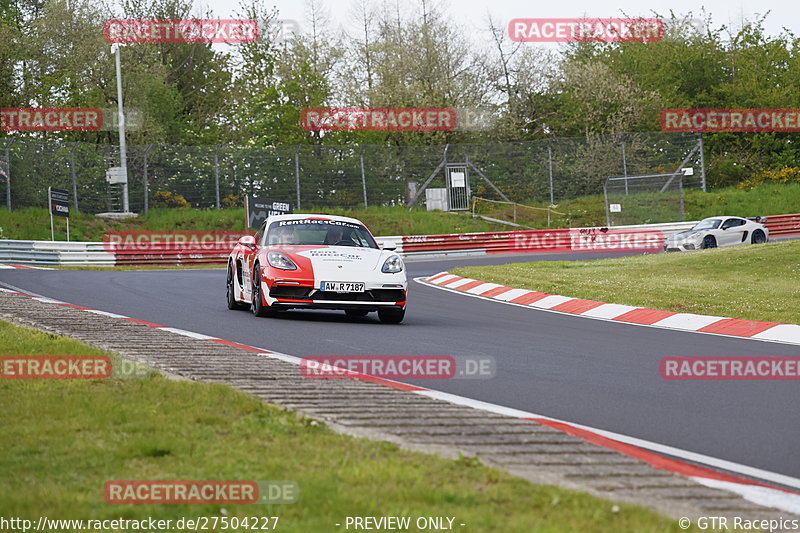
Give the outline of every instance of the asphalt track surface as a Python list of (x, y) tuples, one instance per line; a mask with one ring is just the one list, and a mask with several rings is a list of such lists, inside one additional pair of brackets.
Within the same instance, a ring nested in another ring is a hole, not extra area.
[[(800, 349), (796, 346), (630, 325), (517, 307), (457, 294), (411, 282), (406, 320), (400, 325), (381, 325), (374, 313), (363, 319), (349, 319), (340, 311), (290, 311), (277, 318), (256, 318), (248, 311), (229, 311), (225, 304), (225, 274), (223, 269), (130, 271), (0, 270), (0, 284), (72, 303), (294, 355), (419, 355), (494, 356), (498, 367), (495, 378), (483, 380), (416, 380), (418, 385), (610, 431), (798, 478), (800, 472), (800, 387), (796, 381), (665, 381), (659, 375), (659, 359), (668, 356), (799, 356)], [(433, 274), (458, 266), (540, 260), (588, 259), (614, 256), (618, 254), (537, 254), (408, 262), (409, 279)]]

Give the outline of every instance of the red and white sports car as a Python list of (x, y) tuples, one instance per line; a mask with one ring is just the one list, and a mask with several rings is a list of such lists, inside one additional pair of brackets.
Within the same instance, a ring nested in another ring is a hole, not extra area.
[(381, 249), (368, 229), (358, 220), (346, 217), (308, 214), (269, 216), (255, 236), (242, 236), (229, 256), (227, 272), (227, 303), (229, 309), (245, 309), (251, 306), (255, 316), (273, 316), (280, 310), (296, 308), (343, 309), (348, 316), (359, 317), (376, 310), (382, 323), (399, 323), (404, 319), (407, 291), (407, 279), (402, 258), (390, 249)]

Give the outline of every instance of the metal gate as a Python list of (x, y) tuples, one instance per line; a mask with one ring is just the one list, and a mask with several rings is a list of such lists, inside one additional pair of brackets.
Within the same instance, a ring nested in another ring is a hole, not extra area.
[(448, 191), (449, 206), (449, 210), (468, 210), (470, 201), (469, 177), (466, 165), (447, 165), (446, 170), (446, 183)]

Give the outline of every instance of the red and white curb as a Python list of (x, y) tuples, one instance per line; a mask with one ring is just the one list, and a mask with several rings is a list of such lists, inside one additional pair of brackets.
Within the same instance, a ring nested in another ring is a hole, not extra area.
[[(616, 433), (537, 414), (374, 376), (353, 373), (355, 377), (392, 388), (455, 404), (506, 416), (514, 417), (549, 427), (582, 439), (595, 445), (611, 449), (649, 464), (654, 468), (685, 476), (705, 486), (733, 492), (758, 505), (770, 507), (800, 515), (800, 479), (735, 463), (720, 459)], [(195, 339), (206, 340), (297, 365), (302, 365), (302, 358), (240, 343), (113, 313), (93, 309), (15, 290), (0, 287), (1, 292), (29, 297), (36, 301), (74, 308), (91, 313), (133, 322)], [(469, 280), (459, 286), (464, 286), (475, 280)]]
[(0, 264), (0, 269), (23, 269), (46, 270), (52, 270), (54, 269), (43, 267), (25, 266), (21, 265), (7, 264)]
[(444, 271), (427, 278), (417, 278), (417, 281), (439, 288), (453, 290), (467, 295), (535, 309), (568, 314), (589, 318), (607, 320), (643, 326), (647, 326), (790, 344), (800, 344), (800, 325), (740, 319), (725, 317), (673, 312), (588, 300), (505, 286), (462, 277)]

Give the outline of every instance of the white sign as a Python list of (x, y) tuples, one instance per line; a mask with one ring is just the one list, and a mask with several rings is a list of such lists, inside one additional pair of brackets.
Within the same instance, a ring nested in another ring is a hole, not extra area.
[(465, 187), (466, 185), (465, 172), (451, 172), (450, 177), (451, 187)]
[(127, 174), (124, 172), (122, 167), (110, 167), (106, 172), (106, 179), (108, 183), (112, 184), (127, 183)]
[(610, 204), (609, 207), (609, 211), (613, 213), (618, 213), (622, 211), (622, 209), (621, 204)]
[(693, 167), (685, 167), (680, 169), (682, 171), (684, 176), (691, 176), (694, 174), (694, 170)]

